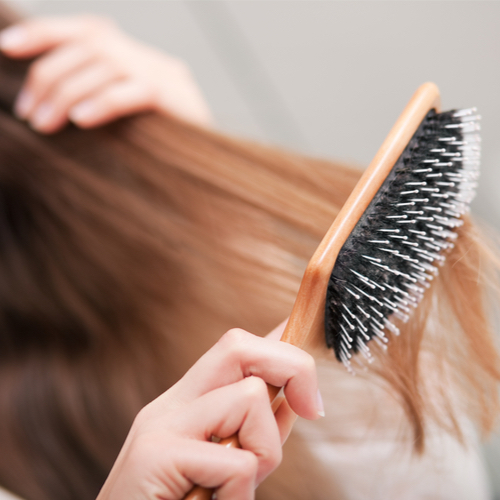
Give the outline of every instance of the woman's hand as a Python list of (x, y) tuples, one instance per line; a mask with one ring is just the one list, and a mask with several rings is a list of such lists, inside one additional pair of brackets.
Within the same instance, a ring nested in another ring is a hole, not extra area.
[(86, 128), (98, 126), (122, 116), (146, 110), (153, 110), (165, 114), (172, 115), (207, 127), (211, 122), (210, 112), (186, 65), (181, 61), (132, 39), (123, 33), (109, 20), (92, 16), (37, 18), (28, 20), (6, 29), (0, 35), (0, 49), (8, 56), (14, 58), (28, 58), (39, 56), (31, 65), (24, 85), (16, 101), (15, 110), (19, 117), (28, 120), (33, 127), (42, 133), (51, 133), (60, 129), (70, 120), (81, 127)]
[[(254, 489), (281, 461), (281, 446), (291, 428), (296, 414), (309, 419), (316, 419), (323, 411), (318, 391), (314, 360), (305, 352), (293, 346), (274, 340), (260, 338), (241, 330), (231, 330), (189, 370), (178, 383), (143, 409), (137, 417), (109, 476), (99, 495), (98, 500), (156, 499), (179, 500), (196, 484), (217, 489), (217, 500), (248, 500), (254, 498)], [(286, 399), (274, 416), (272, 412), (265, 382), (284, 388)], [(212, 436), (222, 438), (230, 436), (238, 432), (242, 449), (228, 448), (210, 441)]]

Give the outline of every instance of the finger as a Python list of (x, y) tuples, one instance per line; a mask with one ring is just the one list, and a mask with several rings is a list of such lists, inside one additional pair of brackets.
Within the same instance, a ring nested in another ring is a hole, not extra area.
[(178, 500), (184, 497), (192, 488), (195, 483), (209, 489), (217, 488), (218, 500), (249, 500), (254, 498), (258, 463), (256, 457), (251, 452), (239, 449), (223, 447), (215, 443), (169, 437), (165, 440), (143, 435), (123, 447), (97, 499), (122, 498), (161, 498), (165, 500)]
[[(252, 452), (257, 457), (258, 463), (257, 481), (261, 481), (278, 466), (281, 460), (281, 442), (278, 427), (270, 406), (268, 396), (266, 384), (260, 379), (256, 377), (249, 377), (234, 384), (220, 388), (202, 396), (178, 412), (176, 416), (171, 416), (171, 428), (179, 435), (189, 436), (199, 440), (208, 440), (214, 435), (221, 438), (229, 437), (238, 432), (238, 437), (242, 448)], [(162, 403), (159, 402), (158, 416), (162, 414)]]
[(192, 400), (216, 388), (233, 383), (247, 376), (254, 375), (277, 387), (285, 387), (285, 394), (292, 409), (300, 416), (310, 419), (318, 418), (318, 394), (316, 370), (313, 358), (301, 349), (283, 342), (261, 338), (244, 331), (236, 329), (227, 332), (215, 346), (207, 352), (167, 394), (182, 403)]
[(51, 52), (35, 61), (30, 67), (25, 83), (15, 103), (15, 112), (21, 118), (33, 119), (38, 106), (53, 90), (62, 81), (83, 66), (90, 63), (96, 56), (84, 46), (80, 44), (63, 45), (55, 49)]
[(33, 57), (53, 48), (62, 43), (74, 40), (89, 32), (105, 29), (110, 29), (114, 26), (112, 22), (99, 16), (83, 16), (65, 17), (67, 16), (29, 19), (9, 27), (0, 33), (0, 49), (11, 57), (20, 58), (26, 58)]
[(217, 488), (217, 500), (247, 500), (254, 499), (254, 491), (259, 482), (257, 478), (258, 462), (255, 456), (250, 451), (232, 448), (226, 448), (217, 444), (197, 441), (193, 441), (185, 445), (177, 452), (175, 457), (177, 468), (183, 476), (187, 478), (191, 484), (187, 488), (183, 485), (182, 491), (177, 490), (181, 495), (172, 498), (180, 498), (184, 494), (188, 492), (192, 484), (197, 484), (207, 488)]
[(154, 109), (157, 97), (154, 91), (148, 86), (137, 81), (131, 80), (122, 80), (107, 87), (96, 95), (85, 100), (72, 108), (69, 113), (69, 117), (74, 123), (83, 128), (88, 128), (98, 126), (116, 119), (123, 116), (140, 112)]
[(52, 133), (61, 128), (67, 123), (70, 112), (74, 106), (119, 80), (123, 77), (109, 66), (102, 63), (96, 64), (91, 64), (77, 71), (63, 80), (53, 88), (51, 92), (38, 106), (33, 112), (31, 122), (32, 126), (39, 131), (46, 133)]

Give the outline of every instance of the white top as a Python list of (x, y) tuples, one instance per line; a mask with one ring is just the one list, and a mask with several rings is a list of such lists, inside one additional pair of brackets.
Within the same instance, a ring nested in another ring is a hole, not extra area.
[(485, 466), (483, 462), (476, 431), (470, 423), (464, 419), (461, 426), (464, 433), (465, 446), (435, 425), (426, 429), (425, 453), (421, 456), (412, 453), (412, 434), (400, 404), (376, 381), (341, 373), (342, 369), (329, 362), (319, 363), (320, 386), (324, 401), (326, 417), (320, 421), (299, 420), (295, 429), (309, 444), (310, 451), (328, 474), (326, 491), (335, 492), (343, 500), (488, 500), (492, 497)]

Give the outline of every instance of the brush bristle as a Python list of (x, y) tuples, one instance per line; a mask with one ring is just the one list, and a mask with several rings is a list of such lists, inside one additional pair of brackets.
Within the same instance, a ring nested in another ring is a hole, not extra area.
[(478, 117), (474, 108), (437, 114), (433, 111), (429, 112), (347, 240), (339, 254), (329, 282), (326, 303), (325, 326), (326, 342), (335, 352), (337, 358), (351, 371), (351, 357), (359, 352), (370, 361), (372, 357), (367, 343), (373, 339), (384, 347), (388, 341), (387, 330), (398, 336), (399, 330), (391, 320), (394, 316), (406, 322), (438, 271), (438, 266), (442, 265), (457, 236), (456, 229), (462, 225), (461, 216), (467, 212), (475, 193), (479, 171), (480, 143)]

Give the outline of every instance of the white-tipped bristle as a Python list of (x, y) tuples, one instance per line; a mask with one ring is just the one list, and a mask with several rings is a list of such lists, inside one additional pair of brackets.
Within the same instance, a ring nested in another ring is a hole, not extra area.
[(479, 116), (475, 107), (441, 114), (429, 113), (349, 237), (338, 256), (328, 287), (325, 331), (327, 344), (334, 348), (338, 359), (353, 373), (352, 356), (359, 352), (369, 363), (374, 360), (368, 344), (372, 338), (384, 349), (390, 337), (399, 335), (399, 329), (396, 323), (408, 321), (443, 264), (457, 237), (457, 231), (463, 224), (462, 216), (467, 213), (476, 191), (480, 159)]

